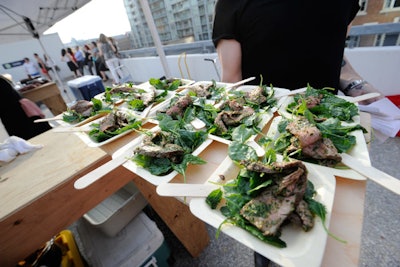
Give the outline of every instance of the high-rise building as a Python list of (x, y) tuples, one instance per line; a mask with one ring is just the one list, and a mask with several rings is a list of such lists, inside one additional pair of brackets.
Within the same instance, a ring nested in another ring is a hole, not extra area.
[[(157, 30), (162, 44), (169, 44), (207, 40), (211, 39), (212, 26), (214, 7), (216, 0), (149, 0), (148, 2), (153, 18)], [(155, 46), (139, 0), (123, 0), (131, 26), (131, 41), (133, 48), (141, 48)]]

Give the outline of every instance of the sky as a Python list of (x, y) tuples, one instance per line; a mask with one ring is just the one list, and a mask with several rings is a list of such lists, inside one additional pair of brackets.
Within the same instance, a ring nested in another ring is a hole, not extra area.
[(60, 38), (63, 43), (69, 43), (73, 37), (77, 40), (83, 40), (95, 38), (98, 38), (100, 33), (103, 33), (107, 36), (112, 36), (124, 34), (130, 30), (130, 26), (124, 5), (123, 0), (92, 0), (81, 8), (76, 11), (72, 14), (59, 22), (44, 33), (47, 34), (58, 32)]

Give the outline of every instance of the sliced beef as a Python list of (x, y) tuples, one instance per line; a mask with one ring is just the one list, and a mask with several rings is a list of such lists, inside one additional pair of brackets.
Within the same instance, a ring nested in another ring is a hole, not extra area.
[(222, 132), (227, 132), (229, 126), (233, 126), (233, 127), (237, 126), (241, 123), (243, 119), (250, 116), (254, 114), (254, 110), (250, 107), (245, 107), (240, 111), (226, 111), (224, 110), (219, 113), (215, 119), (214, 123), (215, 123)]
[(264, 95), (264, 89), (261, 87), (259, 86), (254, 89), (246, 94), (246, 99), (251, 102), (259, 105), (267, 101), (267, 97), (265, 96)]
[(286, 129), (298, 139), (302, 148), (314, 143), (318, 140), (322, 138), (321, 132), (320, 131), (316, 126), (311, 124), (309, 121), (304, 118), (302, 118), (294, 120), (287, 125)]
[(110, 93), (110, 94), (127, 93), (132, 93), (137, 92), (137, 89), (135, 88), (123, 86), (119, 87), (115, 87), (113, 88), (109, 91)]
[(302, 148), (302, 154), (306, 157), (312, 158), (315, 159), (328, 159), (333, 160), (337, 162), (341, 162), (341, 157), (333, 143), (329, 138), (322, 138), (314, 143)]
[(157, 131), (150, 136), (146, 136), (143, 140), (142, 145), (137, 147), (133, 153), (151, 157), (156, 158), (166, 158), (170, 159), (174, 163), (180, 163), (182, 160), (185, 152), (181, 146), (174, 144), (174, 138), (170, 133), (162, 131)]
[(93, 110), (93, 104), (91, 101), (83, 100), (78, 100), (75, 104), (70, 107), (70, 110), (72, 110), (79, 114), (80, 114), (84, 117), (90, 117)]
[(240, 214), (261, 231), (267, 236), (272, 235), (276, 235), (279, 230), (281, 225), (294, 210), (295, 208), (295, 196), (284, 197), (274, 194), (273, 190), (266, 190), (257, 197), (251, 200), (242, 207)]
[(246, 168), (249, 170), (266, 174), (265, 177), (272, 180), (273, 185), (268, 187), (259, 195), (251, 200), (242, 207), (240, 214), (266, 235), (276, 235), (283, 223), (287, 220), (296, 220), (307, 229), (313, 225), (313, 217), (303, 199), (307, 186), (307, 171), (305, 165), (299, 160), (288, 162), (276, 162), (270, 165), (267, 165), (260, 162), (253, 162), (251, 163), (243, 161), (240, 163), (246, 164)]
[(211, 88), (213, 87), (213, 84), (204, 85), (202, 84), (198, 84), (200, 85), (192, 86), (191, 85), (190, 90), (196, 93), (197, 97), (202, 97), (207, 99), (211, 98), (212, 95), (210, 89)]
[(177, 102), (166, 111), (166, 114), (174, 118), (175, 119), (179, 117), (183, 117), (185, 110), (188, 106), (192, 105), (193, 102), (190, 96), (191, 95), (185, 95), (177, 100)]
[(114, 113), (110, 113), (101, 120), (99, 130), (103, 132), (108, 131), (112, 132), (129, 124), (128, 118), (127, 117), (124, 113), (120, 112), (116, 112)]

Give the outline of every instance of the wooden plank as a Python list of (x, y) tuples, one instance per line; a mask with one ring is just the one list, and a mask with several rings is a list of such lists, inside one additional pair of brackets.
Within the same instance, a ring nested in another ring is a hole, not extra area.
[(190, 211), (189, 207), (180, 201), (173, 197), (165, 197), (159, 196), (156, 192), (156, 187), (139, 176), (133, 175), (132, 178), (136, 186), (141, 192), (151, 206), (163, 220), (191, 255), (193, 257), (198, 257), (200, 254), (208, 244), (210, 239), (204, 222), (193, 215)]
[(77, 175), (81, 174), (98, 163), (98, 161), (109, 157), (105, 152), (98, 148), (93, 148), (86, 146), (80, 138), (74, 134), (57, 134), (50, 131), (48, 131), (29, 140), (30, 143), (43, 145), (43, 148), (36, 151), (17, 156), (14, 160), (6, 165), (1, 167), (0, 174), (2, 181), (0, 185), (0, 193), (2, 201), (2, 205), (0, 211), (0, 220), (2, 220), (11, 214), (25, 207), (32, 202), (55, 189), (60, 184)]
[(360, 251), (362, 230), (362, 226), (364, 206), (366, 186), (366, 181), (359, 181), (336, 177), (336, 186), (333, 209), (331, 216), (332, 217), (329, 228), (329, 231), (334, 235), (347, 242), (343, 243), (329, 236), (326, 244), (323, 262), (321, 266), (352, 266), (357, 267), (359, 262)]
[(43, 85), (36, 88), (21, 92), (22, 96), (36, 102), (42, 101), (50, 110), (55, 116), (67, 110), (67, 107), (62, 97), (59, 89), (57, 85), (53, 82), (51, 83), (47, 83)]
[(104, 163), (111, 158), (107, 157), (93, 165), (84, 172), (78, 174), (39, 198), (22, 209), (3, 220), (0, 221), (0, 266), (15, 266), (18, 260), (23, 259), (62, 230), (66, 228), (88, 211), (129, 182), (129, 171), (122, 167), (112, 172), (84, 190), (76, 190), (73, 185), (75, 181), (82, 174), (87, 172)]

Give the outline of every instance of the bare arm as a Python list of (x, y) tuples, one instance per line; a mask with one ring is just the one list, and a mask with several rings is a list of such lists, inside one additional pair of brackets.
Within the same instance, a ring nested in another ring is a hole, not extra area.
[(222, 82), (228, 82), (233, 83), (242, 80), (241, 65), (241, 56), (242, 56), (240, 43), (238, 41), (231, 39), (224, 39), (219, 41), (216, 49), (218, 54), (219, 59), (222, 67)]
[[(356, 96), (365, 94), (373, 92), (377, 92), (381, 94), (381, 95), (375, 98), (361, 102), (359, 103), (366, 105), (378, 100), (384, 98), (384, 94), (377, 89), (371, 84), (363, 79), (354, 69), (346, 57), (344, 55), (341, 69), (340, 80), (340, 90), (346, 95), (352, 96)], [(362, 81), (359, 85), (357, 81)], [(351, 26), (349, 26), (348, 29), (349, 30)]]

